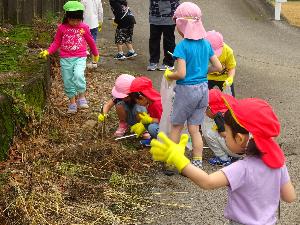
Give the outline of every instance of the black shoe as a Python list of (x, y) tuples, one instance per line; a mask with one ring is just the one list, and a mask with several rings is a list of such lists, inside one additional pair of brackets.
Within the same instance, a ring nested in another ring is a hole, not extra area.
[(127, 58), (123, 55), (125, 54), (117, 53), (114, 57), (114, 59), (120, 60), (124, 60)]
[(124, 56), (127, 58), (132, 58), (137, 56), (137, 53), (135, 52), (126, 52), (128, 53)]

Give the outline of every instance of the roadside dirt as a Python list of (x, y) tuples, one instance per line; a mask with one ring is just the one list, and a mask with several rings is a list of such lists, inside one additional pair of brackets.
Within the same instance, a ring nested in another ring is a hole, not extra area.
[(287, 2), (282, 4), (282, 14), (290, 24), (295, 26), (300, 27), (300, 1), (289, 1)]

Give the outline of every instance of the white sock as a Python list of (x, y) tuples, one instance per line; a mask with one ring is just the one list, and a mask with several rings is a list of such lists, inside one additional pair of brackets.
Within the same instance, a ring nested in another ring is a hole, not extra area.
[(133, 48), (132, 50), (129, 50), (130, 53), (134, 53), (135, 52)]
[(118, 53), (123, 55), (123, 51), (122, 51), (118, 52)]

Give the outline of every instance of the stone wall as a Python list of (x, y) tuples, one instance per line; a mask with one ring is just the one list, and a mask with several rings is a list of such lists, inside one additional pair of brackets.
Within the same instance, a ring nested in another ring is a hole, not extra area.
[[(23, 106), (27, 106), (32, 109), (37, 113), (42, 113), (44, 107), (47, 99), (47, 94), (51, 84), (50, 79), (50, 66), (49, 62), (41, 65), (41, 70), (39, 73), (28, 76), (26, 80), (21, 82), (16, 86), (13, 86), (4, 84), (0, 85), (0, 162), (6, 159), (8, 155), (8, 151), (11, 143), (12, 143), (13, 137), (17, 132), (19, 128), (24, 127), (28, 121), (28, 112), (25, 112), (24, 107), (20, 107), (20, 101)], [(18, 99), (18, 96), (22, 96), (22, 99)]]

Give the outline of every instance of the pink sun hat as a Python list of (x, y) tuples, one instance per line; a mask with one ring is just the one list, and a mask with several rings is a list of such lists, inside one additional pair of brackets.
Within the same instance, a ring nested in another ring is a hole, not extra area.
[(191, 2), (184, 2), (178, 6), (174, 14), (173, 18), (176, 22), (177, 29), (184, 34), (184, 38), (188, 39), (197, 40), (202, 39), (206, 37), (206, 32), (203, 26), (201, 18), (202, 17), (202, 13), (200, 8), (195, 4)]
[(113, 86), (112, 93), (113, 97), (118, 98), (123, 98), (127, 97), (130, 92), (130, 87), (132, 83), (135, 78), (134, 76), (126, 74), (122, 74), (116, 79), (115, 84), (114, 88)]
[(210, 43), (213, 49), (216, 56), (219, 57), (222, 53), (223, 48), (224, 44), (223, 39), (223, 35), (221, 33), (214, 30), (210, 31), (208, 31), (207, 34), (206, 38)]

